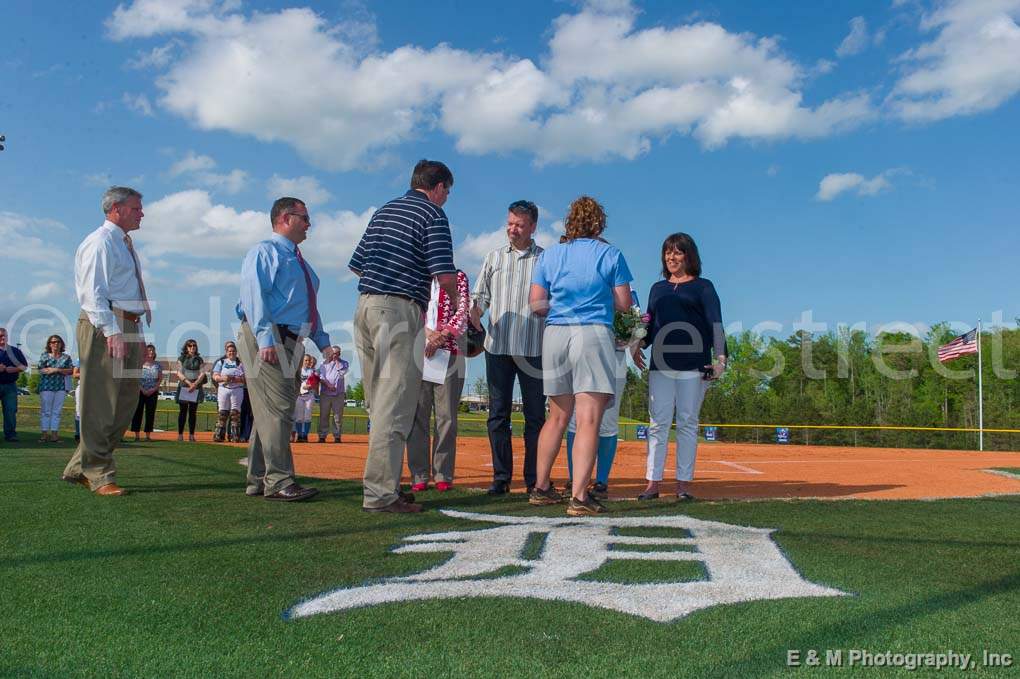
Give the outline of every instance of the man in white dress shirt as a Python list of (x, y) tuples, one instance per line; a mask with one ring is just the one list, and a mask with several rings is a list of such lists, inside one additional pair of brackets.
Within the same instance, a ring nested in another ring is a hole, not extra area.
[(113, 452), (131, 421), (138, 397), (144, 338), (141, 332), (141, 319), (151, 324), (151, 310), (146, 294), (139, 261), (129, 233), (139, 228), (143, 215), (141, 194), (132, 188), (114, 186), (107, 190), (102, 199), (102, 208), (107, 220), (83, 241), (75, 254), (75, 288), (81, 308), (76, 334), (80, 358), (81, 442), (61, 477), (67, 482), (84, 486), (101, 496), (119, 496), (126, 492), (114, 482), (116, 471)]

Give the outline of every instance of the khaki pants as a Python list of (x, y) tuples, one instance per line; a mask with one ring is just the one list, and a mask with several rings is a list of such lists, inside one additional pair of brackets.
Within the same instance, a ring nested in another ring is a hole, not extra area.
[(332, 431), (335, 438), (339, 439), (342, 434), (342, 420), (345, 403), (346, 395), (341, 393), (334, 396), (328, 396), (320, 395), (319, 410), (319, 422), (318, 433), (320, 438), (324, 438), (330, 430), (330, 422), (331, 416), (333, 421)]
[(138, 400), (144, 339), (138, 336), (138, 324), (123, 318), (119, 319), (127, 345), (127, 356), (123, 359), (113, 359), (108, 352), (106, 336), (89, 321), (84, 311), (79, 318), (76, 333), (80, 362), (80, 377), (81, 432), (79, 445), (63, 473), (64, 477), (76, 479), (85, 476), (93, 490), (115, 482), (116, 470), (113, 453), (131, 423)]
[(388, 506), (397, 500), (407, 437), (413, 424), (421, 383), (421, 365), (424, 353), (423, 317), (421, 308), (409, 299), (387, 295), (362, 294), (359, 299), (354, 319), (356, 348), (360, 358), (365, 396), (371, 424), (368, 453), (364, 473), (363, 507), (378, 508)]
[(278, 364), (267, 364), (259, 358), (257, 341), (248, 323), (243, 321), (237, 337), (237, 347), (245, 368), (245, 376), (254, 420), (253, 431), (249, 441), (247, 483), (248, 491), (254, 491), (263, 482), (265, 496), (275, 493), (294, 483), (294, 469), (290, 440), (293, 423), (293, 410), (297, 392), (297, 377), (304, 354), (303, 344), (290, 339), (275, 344), (279, 360)]
[[(431, 475), (437, 482), (442, 481), (452, 483), (454, 474), (459, 403), (465, 380), (465, 361), (462, 347), (460, 354), (451, 357), (444, 384), (422, 381), (413, 427), (408, 437), (407, 450), (407, 463), (414, 483), (427, 483)], [(435, 410), (435, 436), (430, 445), (430, 422), (433, 406)]]

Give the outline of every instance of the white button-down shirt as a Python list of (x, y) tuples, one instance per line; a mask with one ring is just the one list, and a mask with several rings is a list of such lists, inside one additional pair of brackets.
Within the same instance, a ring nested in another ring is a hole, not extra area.
[(121, 228), (109, 221), (104, 221), (103, 225), (88, 235), (78, 248), (75, 257), (75, 284), (77, 300), (92, 324), (107, 336), (122, 333), (121, 329), (112, 307), (136, 314), (143, 315), (146, 309), (142, 293), (139, 286), (135, 261), (125, 242), (125, 233)]

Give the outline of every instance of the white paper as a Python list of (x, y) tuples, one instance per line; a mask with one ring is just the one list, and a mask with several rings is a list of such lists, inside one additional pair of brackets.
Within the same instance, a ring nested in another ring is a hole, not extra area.
[(184, 402), (197, 402), (199, 392), (197, 388), (193, 391), (189, 391), (186, 387), (181, 387), (179, 395), (179, 401)]
[(450, 350), (445, 349), (438, 349), (432, 357), (426, 357), (424, 361), (423, 372), (423, 380), (437, 384), (444, 384), (446, 380), (446, 375), (451, 356)]

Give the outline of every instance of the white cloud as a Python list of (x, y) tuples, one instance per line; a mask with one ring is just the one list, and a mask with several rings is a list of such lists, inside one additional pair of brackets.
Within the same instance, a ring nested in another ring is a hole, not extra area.
[[(162, 91), (161, 106), (206, 130), (219, 129), (290, 144), (309, 162), (332, 171), (385, 165), (393, 147), (418, 138), (436, 125), (453, 137), (459, 151), (478, 154), (525, 151), (542, 163), (636, 157), (648, 151), (656, 140), (674, 134), (691, 134), (709, 149), (736, 139), (762, 140), (827, 136), (860, 124), (875, 115), (868, 95), (849, 93), (811, 107), (804, 104), (802, 85), (813, 69), (802, 67), (782, 53), (775, 39), (730, 31), (712, 22), (636, 29), (637, 13), (626, 0), (591, 2), (553, 22), (548, 57), (538, 66), (534, 61), (492, 52), (460, 50), (445, 44), (428, 49), (411, 45), (365, 54), (364, 46), (349, 36), (366, 33), (364, 16), (358, 26), (334, 25), (307, 8), (242, 14), (233, 4), (199, 0), (138, 0), (130, 6), (119, 6), (107, 22), (114, 40), (174, 33), (181, 44), (156, 82)], [(289, 107), (265, 107), (266, 100), (289, 101)]]
[(147, 96), (143, 94), (133, 95), (129, 93), (123, 93), (122, 102), (130, 109), (144, 116), (153, 116), (154, 114), (152, 106)]
[(816, 199), (823, 202), (831, 201), (844, 192), (854, 191), (861, 196), (872, 196), (893, 187), (888, 178), (898, 170), (888, 170), (870, 179), (856, 173), (835, 173), (826, 175), (821, 181), (816, 195)]
[(244, 189), (248, 179), (248, 173), (237, 168), (226, 174), (215, 173), (211, 171), (216, 165), (216, 161), (207, 155), (201, 155), (189, 150), (184, 157), (175, 162), (170, 168), (168, 172), (171, 177), (185, 176), (194, 184), (233, 195)]
[(183, 282), (185, 288), (202, 287), (230, 287), (237, 288), (240, 284), (240, 263), (235, 271), (230, 271), (211, 269), (199, 269), (189, 272)]
[(139, 52), (135, 58), (127, 62), (127, 68), (139, 69), (153, 68), (158, 69), (163, 68), (169, 64), (173, 57), (173, 53), (176, 48), (176, 42), (170, 42), (165, 45), (154, 48), (147, 52)]
[(27, 301), (32, 302), (39, 302), (56, 296), (63, 291), (61, 287), (58, 283), (52, 281), (33, 286), (28, 292), (26, 296)]
[(959, 115), (967, 115), (993, 109), (1020, 92), (1020, 0), (957, 0), (943, 5), (921, 20), (922, 31), (939, 31), (934, 39), (902, 55), (900, 59), (906, 66), (906, 73), (897, 83), (889, 100), (892, 110), (903, 119), (915, 121), (931, 121)]
[(169, 170), (169, 174), (173, 177), (188, 173), (211, 170), (216, 167), (216, 161), (209, 156), (196, 154), (194, 151), (189, 150), (184, 157), (174, 163)]
[(850, 32), (836, 49), (837, 56), (842, 57), (854, 55), (864, 51), (870, 42), (866, 19), (860, 16), (851, 19), (850, 24)]
[(70, 253), (64, 249), (68, 233), (64, 225), (54, 220), (29, 217), (12, 212), (0, 211), (0, 242), (5, 244), (3, 255), (4, 259), (48, 265), (70, 264)]
[[(151, 261), (163, 259), (174, 254), (203, 259), (218, 259), (235, 260), (239, 271), (241, 261), (248, 250), (258, 242), (269, 237), (271, 230), (268, 212), (236, 209), (226, 205), (214, 203), (207, 191), (195, 189), (174, 193), (146, 205), (146, 216), (135, 239), (144, 258)], [(376, 208), (371, 207), (360, 213), (347, 210), (316, 213), (308, 240), (301, 247), (317, 270), (335, 272), (340, 279), (350, 278), (347, 266), (349, 259)]]
[(304, 176), (293, 178), (287, 178), (274, 174), (267, 182), (267, 195), (273, 199), (283, 196), (289, 196), (301, 199), (309, 206), (319, 205), (327, 202), (332, 198), (332, 194), (320, 184), (316, 178), (309, 176)]

